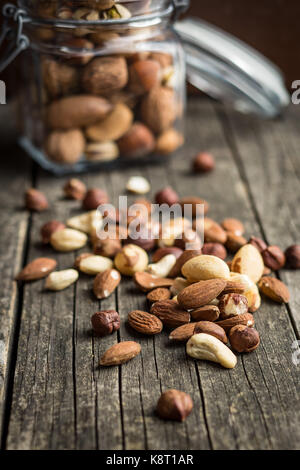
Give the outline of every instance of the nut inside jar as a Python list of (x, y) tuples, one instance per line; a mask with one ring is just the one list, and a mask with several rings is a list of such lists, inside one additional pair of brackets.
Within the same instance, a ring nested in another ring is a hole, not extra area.
[[(184, 143), (182, 121), (184, 109), (184, 62), (180, 44), (170, 31), (168, 18), (163, 18), (154, 26), (146, 23), (131, 25), (131, 17), (140, 14), (135, 12), (138, 3), (144, 14), (151, 11), (152, 2), (120, 2), (96, 0), (88, 2), (67, 2), (30, 2), (39, 16), (44, 17), (40, 10), (45, 9), (46, 18), (59, 18), (62, 23), (28, 24), (27, 32), (34, 46), (28, 52), (24, 66), (29, 84), (26, 105), (23, 110), (26, 114), (27, 123), (23, 132), (23, 141), (42, 164), (46, 160), (50, 166), (73, 169), (119, 159), (136, 160), (152, 155), (164, 156), (173, 152)], [(104, 21), (117, 19), (107, 13), (118, 9), (124, 14), (125, 24)], [(129, 14), (123, 11), (128, 7)]]

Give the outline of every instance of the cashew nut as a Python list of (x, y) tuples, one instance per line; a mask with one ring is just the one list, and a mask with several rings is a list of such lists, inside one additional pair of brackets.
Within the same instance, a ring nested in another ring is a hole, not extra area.
[(153, 275), (163, 278), (167, 277), (174, 266), (176, 262), (176, 256), (172, 254), (171, 254), (164, 256), (161, 260), (154, 264), (149, 264), (147, 271)]
[(201, 359), (215, 362), (220, 364), (224, 367), (229, 369), (234, 368), (237, 362), (237, 358), (228, 347), (215, 337), (205, 333), (200, 333), (191, 337), (188, 342), (186, 348), (188, 355), (196, 359)]

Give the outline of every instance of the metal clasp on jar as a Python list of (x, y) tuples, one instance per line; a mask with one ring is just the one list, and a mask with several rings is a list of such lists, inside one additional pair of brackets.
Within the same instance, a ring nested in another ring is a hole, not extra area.
[(23, 34), (23, 25), (26, 12), (12, 4), (9, 3), (4, 5), (3, 12), (4, 20), (0, 37), (0, 47), (6, 39), (11, 41), (6, 52), (0, 62), (0, 73), (16, 58), (19, 53), (26, 49), (29, 45), (29, 40), (27, 36)]

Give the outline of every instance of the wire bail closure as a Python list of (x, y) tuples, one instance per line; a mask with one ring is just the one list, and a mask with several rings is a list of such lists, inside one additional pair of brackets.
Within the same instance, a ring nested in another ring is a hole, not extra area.
[(0, 60), (0, 73), (2, 73), (6, 68), (19, 54), (19, 53), (28, 48), (30, 42), (27, 36), (23, 34), (23, 29), (24, 19), (27, 13), (22, 9), (18, 8), (12, 4), (8, 3), (4, 5), (2, 12), (4, 17), (2, 29), (0, 36), (0, 48), (6, 39), (12, 42), (8, 46), (7, 52), (4, 56), (4, 58)]
[(173, 20), (175, 20), (176, 21), (180, 16), (182, 14), (187, 10), (190, 5), (190, 0), (172, 0), (173, 5), (174, 9)]

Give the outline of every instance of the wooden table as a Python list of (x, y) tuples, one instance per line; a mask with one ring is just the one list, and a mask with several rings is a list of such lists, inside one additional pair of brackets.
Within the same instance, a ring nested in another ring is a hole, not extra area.
[[(18, 286), (12, 279), (24, 264), (38, 256), (55, 256), (61, 268), (72, 267), (76, 253), (56, 254), (49, 248), (41, 248), (39, 230), (42, 224), (52, 218), (63, 220), (79, 211), (77, 202), (63, 200), (62, 189), (65, 179), (54, 178), (35, 166), (17, 147), (7, 108), (1, 109), (2, 121), (0, 190), (1, 210), (0, 278), (1, 293), (0, 326), (0, 380), (2, 445), (8, 449), (297, 449), (300, 441), (299, 378), (300, 365), (292, 363), (293, 344), (299, 336), (300, 322), (300, 272), (281, 271), (279, 277), (288, 284), (291, 291), (290, 305), (278, 305), (265, 300), (255, 317), (262, 340), (260, 348), (252, 354), (239, 356), (237, 368), (229, 371), (211, 363), (196, 362), (186, 356), (184, 347), (169, 345), (167, 332), (153, 338), (146, 338), (134, 333), (126, 325), (127, 313), (133, 309), (145, 309), (145, 296), (139, 293), (130, 281), (122, 283), (116, 295), (98, 304), (91, 293), (92, 278), (82, 276), (76, 285), (60, 293), (43, 292), (44, 281)], [(88, 185), (106, 188), (115, 204), (129, 176), (137, 174), (145, 175), (152, 183), (151, 195), (169, 183), (183, 196), (198, 195), (211, 202), (210, 216), (218, 220), (231, 216), (239, 218), (245, 223), (248, 235), (262, 236), (269, 244), (277, 244), (284, 248), (299, 241), (300, 221), (299, 187), (300, 169), (300, 107), (292, 106), (283, 119), (267, 122), (230, 112), (206, 99), (192, 100), (189, 104), (187, 124), (187, 145), (164, 166), (150, 166), (83, 175), (83, 179)], [(184, 424), (160, 421), (154, 414), (154, 408), (162, 390), (173, 387), (191, 393), (195, 406), (191, 415)], [(118, 341), (134, 339), (142, 345), (142, 354), (122, 367), (98, 368), (99, 357), (109, 347)], [(94, 338), (90, 330), (90, 316), (99, 309), (117, 308), (123, 321), (119, 333), (102, 339)], [(31, 214), (22, 208), (24, 189), (33, 185), (43, 190), (51, 202), (50, 210), (41, 214)], [(190, 172), (190, 160), (196, 152), (207, 148), (216, 156), (217, 170), (203, 178)]]

